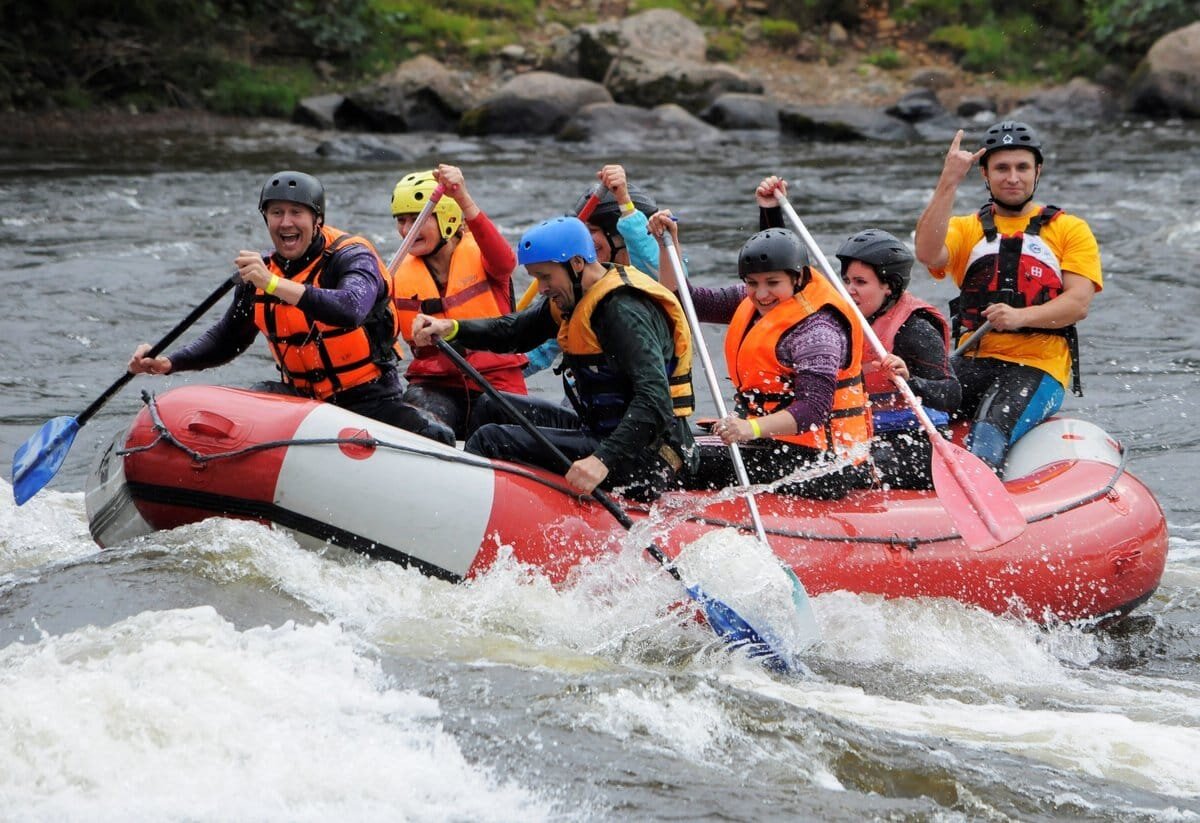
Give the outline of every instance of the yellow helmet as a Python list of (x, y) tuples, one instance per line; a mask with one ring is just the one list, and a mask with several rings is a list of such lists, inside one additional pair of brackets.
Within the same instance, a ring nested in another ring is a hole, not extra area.
[[(392, 197), (391, 208), (393, 216), (420, 213), (437, 185), (432, 170), (408, 174), (395, 185)], [(434, 210), (441, 235), (445, 239), (452, 237), (463, 226), (463, 217), (461, 209), (455, 200), (448, 196), (443, 196), (438, 202)]]

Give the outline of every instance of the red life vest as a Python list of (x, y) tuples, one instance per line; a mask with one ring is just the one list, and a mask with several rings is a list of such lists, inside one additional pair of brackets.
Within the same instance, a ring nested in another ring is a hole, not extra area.
[[(887, 351), (893, 353), (896, 336), (899, 330), (914, 313), (920, 312), (926, 317), (941, 331), (945, 344), (949, 348), (951, 338), (949, 324), (938, 308), (905, 291), (892, 307), (872, 321), (871, 326)], [(864, 371), (864, 379), (873, 407), (904, 405), (893, 382), (884, 376), (883, 370)]]
[(957, 321), (964, 330), (971, 331), (982, 325), (982, 310), (993, 303), (1003, 303), (1019, 308), (1043, 304), (1058, 296), (1063, 291), (1063, 280), (1060, 261), (1053, 251), (1039, 236), (1041, 228), (1062, 213), (1056, 206), (1046, 206), (1030, 219), (1024, 231), (1009, 235), (1000, 235), (995, 225), (993, 204), (986, 204), (978, 213), (984, 236), (970, 252), (960, 294), (954, 307)]
[(726, 337), (725, 354), (730, 376), (735, 386), (735, 402), (738, 413), (744, 417), (763, 416), (785, 408), (795, 400), (794, 374), (777, 359), (776, 350), (779, 340), (799, 323), (825, 306), (833, 307), (845, 320), (851, 331), (851, 362), (839, 371), (830, 415), (823, 425), (792, 435), (776, 435), (771, 438), (850, 458), (856, 464), (867, 460), (867, 448), (855, 448), (864, 445), (871, 439), (872, 429), (862, 375), (863, 333), (856, 316), (841, 296), (823, 277), (813, 276), (808, 284), (791, 300), (780, 304), (753, 323), (757, 311), (750, 299), (744, 299), (735, 312)]
[(337, 251), (352, 245), (361, 245), (370, 249), (378, 264), (378, 270), (386, 286), (362, 326), (346, 328), (311, 320), (302, 310), (260, 290), (255, 293), (254, 323), (267, 340), (283, 380), (304, 395), (324, 400), (340, 392), (376, 380), (382, 373), (382, 367), (395, 361), (393, 342), (397, 333), (396, 318), (391, 306), (391, 279), (369, 240), (323, 225), (324, 250), (301, 272), (290, 275), (285, 273), (272, 256), (266, 262), (269, 270), (279, 277), (319, 289), (327, 263)]
[[(485, 272), (481, 252), (473, 236), (465, 232), (452, 254), (444, 295), (422, 258), (409, 255), (396, 267), (394, 304), (404, 339), (412, 347), (412, 325), (417, 313), (459, 320), (496, 317), (511, 312), (511, 297), (501, 305)], [(507, 354), (468, 350), (465, 354), (468, 361), (502, 391), (526, 395), (527, 389), (521, 370), (528, 361), (523, 354)], [(406, 375), (411, 382), (435, 382), (462, 385), (464, 380), (471, 389), (480, 393), (483, 389), (464, 376), (449, 358), (431, 346), (413, 350), (414, 359), (409, 365)]]
[[(1062, 293), (1064, 284), (1061, 263), (1054, 251), (1040, 237), (1041, 228), (1061, 214), (1062, 210), (1052, 205), (1045, 206), (1029, 219), (1024, 231), (1009, 235), (999, 234), (994, 220), (995, 206), (988, 202), (977, 212), (984, 236), (970, 252), (959, 296), (950, 301), (953, 337), (957, 339), (962, 331), (973, 331), (983, 323), (982, 311), (990, 304), (1002, 303), (1018, 308), (1045, 304)], [(1073, 325), (1055, 329), (1027, 328), (1005, 333), (1024, 333), (1057, 334), (1066, 338), (1071, 354), (1074, 394), (1082, 395), (1078, 368), (1079, 354), (1077, 330)]]

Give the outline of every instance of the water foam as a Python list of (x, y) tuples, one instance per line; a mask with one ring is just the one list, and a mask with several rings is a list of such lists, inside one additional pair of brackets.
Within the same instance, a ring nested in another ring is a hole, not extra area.
[(453, 738), (441, 727), (437, 701), (395, 688), (358, 642), (333, 625), (263, 627), (240, 632), (208, 606), (195, 609), (144, 613), (103, 629), (90, 627), (29, 646), (14, 643), (0, 654), (0, 798), (0, 806), (40, 819), (91, 820), (159, 819), (224, 820), (546, 819), (550, 806), (522, 786), (497, 780), (487, 769), (468, 763)]

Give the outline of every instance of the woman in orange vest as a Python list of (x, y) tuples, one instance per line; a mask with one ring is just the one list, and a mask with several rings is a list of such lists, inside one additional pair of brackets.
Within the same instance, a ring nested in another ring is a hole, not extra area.
[[(862, 375), (863, 335), (854, 313), (834, 287), (808, 267), (808, 256), (801, 239), (787, 229), (770, 228), (753, 235), (742, 247), (738, 260), (739, 285), (715, 289), (689, 286), (699, 321), (729, 324), (725, 346), (726, 365), (735, 389), (733, 414), (716, 422), (712, 430), (725, 444), (745, 443), (742, 453), (752, 483), (783, 481), (778, 490), (808, 497), (835, 499), (872, 482), (869, 448), (871, 425)], [(726, 448), (703, 448), (698, 486), (727, 486), (735, 482)], [(652, 216), (649, 227), (655, 235), (678, 230), (668, 210)], [(678, 286), (672, 266), (660, 268), (661, 283), (674, 291)]]
[[(435, 219), (425, 221), (407, 256), (394, 267), (395, 305), (401, 334), (415, 355), (407, 370), (408, 387), (404, 400), (432, 413), (453, 429), (461, 440), (471, 433), (471, 413), (483, 389), (462, 374), (452, 361), (434, 347), (414, 347), (412, 335), (413, 319), (419, 314), (457, 320), (494, 317), (510, 313), (514, 304), (512, 276), (516, 263), (515, 255), (490, 219), (479, 208), (468, 192), (461, 169), (444, 163), (433, 170), (409, 174), (396, 183), (391, 204), (399, 235), (404, 239), (436, 186), (442, 183), (448, 196), (442, 196), (434, 210)], [(502, 392), (527, 394), (522, 368), (528, 363), (524, 355), (468, 350), (464, 353), (469, 362)]]
[(961, 386), (949, 363), (950, 327), (941, 311), (907, 291), (915, 256), (896, 236), (875, 228), (857, 232), (840, 245), (836, 253), (841, 265), (841, 274), (847, 290), (890, 355), (881, 362), (873, 361), (864, 366), (864, 378), (870, 400), (875, 439), (871, 450), (880, 482), (889, 488), (932, 489), (931, 443), (890, 377), (895, 373), (906, 380), (921, 402), (934, 425), (946, 427), (961, 398)]

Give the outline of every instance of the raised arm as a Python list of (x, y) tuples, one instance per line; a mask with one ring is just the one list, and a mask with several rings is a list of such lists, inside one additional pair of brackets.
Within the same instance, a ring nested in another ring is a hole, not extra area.
[(982, 148), (973, 153), (960, 148), (964, 132), (960, 129), (956, 134), (947, 153), (943, 169), (929, 203), (917, 222), (914, 244), (916, 258), (931, 271), (942, 271), (949, 261), (949, 253), (945, 241), (958, 187), (971, 168), (984, 152)]

